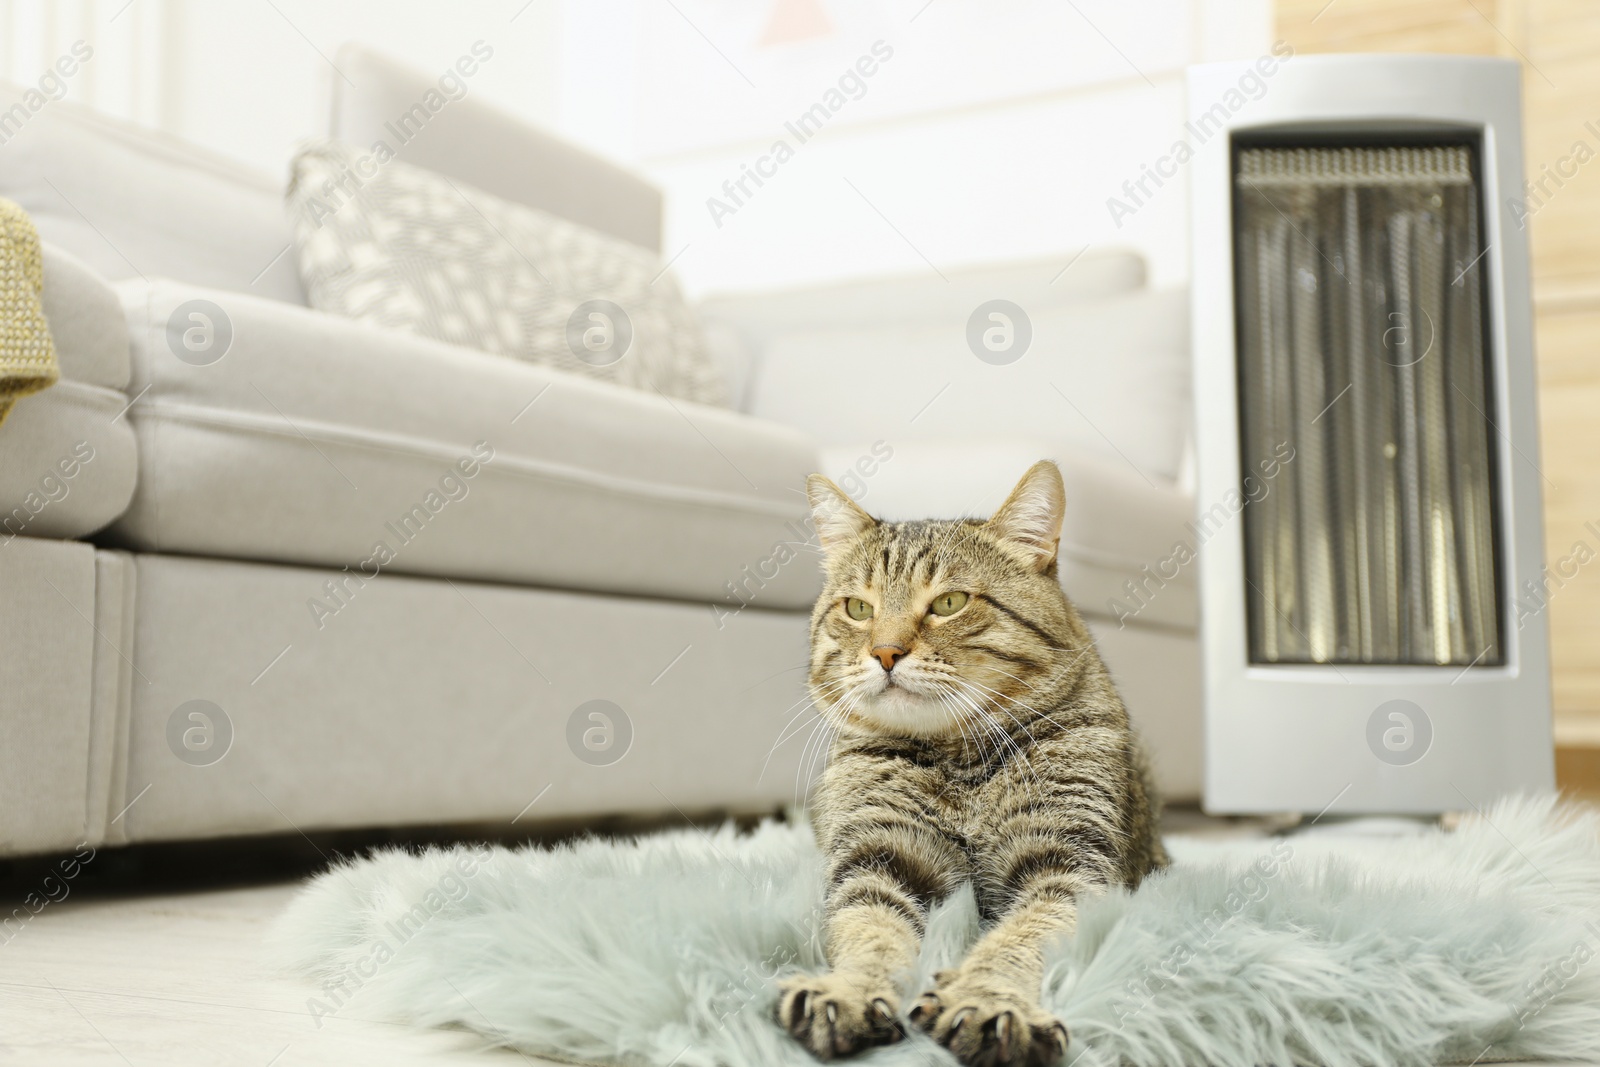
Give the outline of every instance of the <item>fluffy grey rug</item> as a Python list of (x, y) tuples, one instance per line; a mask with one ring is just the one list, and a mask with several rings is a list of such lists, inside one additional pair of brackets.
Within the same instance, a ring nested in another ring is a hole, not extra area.
[[(1118, 893), (1084, 904), (1077, 935), (1050, 950), (1043, 1001), (1071, 1030), (1068, 1064), (1099, 1065), (1426, 1064), (1516, 1059), (1600, 1059), (1600, 813), (1541, 799), (1504, 802), (1455, 831), (1367, 841), (1325, 834), (1229, 845), (1174, 841), (1178, 863), (1133, 894)], [(334, 1014), (466, 1027), (493, 1043), (568, 1061), (691, 1067), (814, 1064), (771, 1020), (776, 975), (823, 965), (818, 943), (819, 865), (807, 828), (770, 823), (752, 833), (681, 831), (625, 842), (590, 841), (558, 849), (389, 852), (340, 866), (312, 882), (281, 920), (274, 940), (285, 964), (319, 984), (306, 1008), (319, 1022)], [(970, 895), (943, 906), (932, 923), (921, 974), (908, 976), (908, 993), (957, 957), (978, 929)], [(858, 1058), (865, 1065), (954, 1063), (940, 1048), (918, 1035)]]

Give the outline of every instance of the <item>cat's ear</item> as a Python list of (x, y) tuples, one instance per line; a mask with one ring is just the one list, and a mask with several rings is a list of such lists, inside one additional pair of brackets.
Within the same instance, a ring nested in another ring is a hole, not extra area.
[(820, 474), (811, 474), (806, 483), (807, 495), (820, 544), (826, 554), (832, 554), (875, 525), (876, 521), (856, 504), (852, 499), (831, 480)]
[(1005, 546), (1014, 550), (1026, 562), (1039, 572), (1047, 570), (1056, 559), (1065, 505), (1065, 492), (1059, 469), (1053, 461), (1042, 460), (1028, 470), (999, 509), (988, 521), (986, 528)]

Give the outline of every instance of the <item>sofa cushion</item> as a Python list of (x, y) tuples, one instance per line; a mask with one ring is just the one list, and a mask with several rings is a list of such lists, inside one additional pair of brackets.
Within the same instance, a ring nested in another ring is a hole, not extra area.
[(301, 272), (312, 307), (367, 323), (524, 360), (611, 382), (705, 403), (725, 403), (726, 392), (670, 269), (651, 251), (559, 216), (497, 197), (430, 171), (331, 140), (306, 145), (294, 160), (288, 196)]
[[(32, 116), (4, 145), (5, 166), (0, 168), (0, 194), (20, 203), (33, 218), (43, 240), (70, 252), (107, 279), (167, 275), (202, 285), (304, 304), (304, 295), (290, 253), (290, 227), (282, 205), (282, 183), (178, 139), (65, 102), (53, 102)], [(0, 84), (0, 110), (10, 106), (21, 90)]]
[(1054, 459), (1061, 468), (1067, 501), (1058, 556), (1061, 584), (1081, 613), (1119, 625), (1142, 625), (1193, 631), (1197, 625), (1197, 586), (1194, 562), (1198, 546), (1191, 497), (1161, 479), (1147, 480), (1125, 461), (1092, 455), (1059, 440), (994, 437), (971, 440), (954, 437), (947, 439), (897, 439), (877, 446), (830, 446), (823, 450), (825, 470), (855, 470), (843, 484), (872, 515), (895, 521), (926, 518), (987, 517), (997, 509), (1022, 473), (1041, 458)]
[(133, 431), (122, 414), (129, 401), (122, 391), (130, 375), (126, 323), (118, 298), (107, 283), (81, 262), (48, 243), (43, 245), (44, 288), (42, 301), (61, 369), (61, 378), (53, 387), (19, 400), (0, 428), (0, 545), (16, 536), (82, 538), (107, 525), (122, 512), (132, 497), (137, 470)]
[[(714, 601), (759, 579), (759, 605), (787, 608), (809, 605), (817, 580), (810, 556), (793, 566), (781, 546), (806, 538), (802, 482), (818, 461), (811, 442), (796, 431), (722, 410), (647, 394), (281, 304), (159, 280), (120, 283), (133, 344), (133, 394), (149, 388), (130, 412), (139, 437), (141, 485), (115, 536), (140, 549), (349, 568), (334, 584), (351, 586), (384, 571)], [(215, 347), (187, 350), (183, 339), (191, 329)]]
[(62, 377), (119, 391), (127, 384), (130, 372), (126, 321), (119, 298), (106, 280), (80, 259), (47, 242), (42, 245), (44, 276), (43, 306), (60, 363)]

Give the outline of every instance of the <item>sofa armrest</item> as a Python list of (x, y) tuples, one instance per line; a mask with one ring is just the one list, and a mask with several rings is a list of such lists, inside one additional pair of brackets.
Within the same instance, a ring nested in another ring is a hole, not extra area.
[[(447, 107), (429, 114), (417, 102), (441, 90), (439, 73), (413, 70), (359, 44), (347, 43), (337, 52), (338, 67), (349, 77), (332, 79), (331, 137), (363, 147), (382, 141), (396, 151), (399, 159), (472, 184), (494, 195), (569, 219), (654, 251), (661, 250), (663, 194), (641, 176), (481, 102), (470, 94), (452, 100)], [(426, 121), (426, 135), (399, 140), (394, 130)], [(451, 73), (475, 66), (471, 58), (463, 55), (464, 64)]]
[(113, 521), (126, 509), (135, 490), (137, 467), (135, 437), (125, 418), (120, 417), (129, 402), (123, 391), (130, 374), (127, 327), (116, 293), (93, 269), (47, 242), (42, 246), (44, 275), (42, 301), (60, 365), (61, 379), (45, 391), (20, 399), (0, 428), (0, 546), (17, 537), (83, 538)]

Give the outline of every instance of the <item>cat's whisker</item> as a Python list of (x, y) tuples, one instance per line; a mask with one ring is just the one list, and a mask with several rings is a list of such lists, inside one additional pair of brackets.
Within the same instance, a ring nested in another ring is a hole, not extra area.
[[(795, 795), (797, 805), (805, 792), (805, 785), (816, 778), (816, 765), (819, 757), (825, 757), (830, 753), (833, 740), (837, 733), (836, 729), (826, 716), (819, 713), (797, 762)], [(852, 688), (845, 696), (845, 710), (854, 705), (850, 698), (857, 692)]]
[[(1035, 716), (1036, 720), (1041, 719), (1061, 729), (1065, 729), (1064, 725), (1051, 716), (1037, 709), (1015, 697), (969, 679), (964, 679), (963, 683), (985, 690), (996, 698), (1005, 700)], [(1011, 677), (1016, 677), (1003, 671)]]
[(1017, 675), (993, 664), (985, 664), (985, 668), (1006, 676), (1015, 680), (1027, 687), (1030, 691), (1036, 690), (1037, 684), (1024, 679)]
[[(818, 708), (818, 713), (807, 740), (801, 751), (796, 770), (796, 798), (802, 794), (804, 783), (815, 778), (814, 768), (818, 754), (825, 755), (829, 752), (836, 729), (823, 711)], [(844, 678), (818, 688), (818, 696), (834, 700), (833, 709), (846, 716), (859, 691), (857, 686)]]
[(790, 726), (808, 711), (815, 709), (814, 702), (788, 722), (779, 737), (770, 748), (765, 758), (757, 780), (758, 784), (764, 779), (764, 775), (779, 747), (796, 736), (814, 721), (819, 720), (823, 717), (820, 712), (797, 728), (790, 730)]
[(795, 805), (799, 806), (809, 791), (807, 787), (809, 781), (806, 774), (806, 769), (808, 765), (807, 754), (817, 739), (819, 733), (827, 729), (826, 721), (819, 716), (812, 726), (811, 732), (802, 748), (800, 758), (797, 762), (793, 795)]
[(779, 671), (765, 677), (752, 685), (740, 690), (740, 694), (746, 693), (774, 679), (786, 674), (809, 669), (809, 664), (799, 664)]
[[(970, 766), (973, 762), (973, 754), (975, 750), (978, 762), (986, 762), (993, 747), (985, 731), (979, 730), (979, 724), (971, 714), (947, 699), (943, 698), (948, 702), (956, 719), (963, 741), (963, 757)], [(968, 726), (972, 727), (971, 733), (968, 732)]]
[(970, 709), (974, 725), (981, 726), (994, 744), (994, 753), (997, 757), (1005, 754), (1005, 746), (1009, 743), (1013, 753), (1017, 752), (1014, 742), (1000, 727), (999, 723), (990, 716), (969, 696), (953, 688), (947, 688), (949, 695), (960, 704)]
[(967, 712), (950, 698), (950, 688), (947, 683), (935, 680), (931, 691), (934, 698), (938, 700), (961, 734), (965, 753), (968, 745), (968, 736), (966, 732), (966, 724), (968, 717)]
[[(1042, 790), (1043, 785), (1027, 753), (1017, 742), (1014, 736), (992, 715), (985, 711), (983, 715), (1006, 741), (1014, 758), (1019, 761), (1023, 769), (1033, 780), (1036, 787)], [(1030, 750), (1033, 743), (1030, 737)]]
[(1076, 657), (1071, 663), (1053, 666), (1041, 682), (1028, 680), (992, 664), (986, 664), (986, 668), (1013, 679), (1023, 685), (1031, 692), (1038, 692), (1042, 684), (1047, 692), (1053, 689), (1057, 680), (1063, 676), (1076, 662)]
[[(817, 706), (818, 698), (827, 694), (831, 688), (842, 686), (843, 682), (835, 682), (819, 688), (817, 692), (803, 697), (787, 708), (784, 713), (804, 702), (805, 706), (791, 716), (780, 729), (778, 737), (767, 755), (767, 762), (769, 762), (776, 749), (798, 733), (798, 730), (791, 731), (792, 726), (810, 711), (817, 710), (818, 714), (823, 713)], [(764, 762), (763, 774), (766, 766)], [(799, 729), (804, 729), (803, 724)]]
[(1023, 722), (1007, 708), (1000, 704), (998, 700), (1006, 700), (1031, 712), (1038, 718), (1042, 718), (1060, 727), (1054, 720), (1012, 697), (999, 691), (969, 679), (957, 678), (958, 683), (972, 690), (980, 696), (994, 704), (995, 709), (1003, 712), (1025, 732), (1031, 745), (1038, 743), (1027, 723)]
[[(992, 725), (998, 736), (1003, 739), (1013, 757), (1020, 760), (1025, 770), (1034, 777), (1036, 784), (1040, 781), (1028, 757), (1009, 730), (970, 696), (963, 694), (957, 694), (972, 705), (975, 711)], [(1006, 712), (1028, 736), (1030, 748), (1037, 743), (1027, 726)], [(973, 688), (967, 681), (958, 677), (954, 680), (960, 685)], [(983, 697), (983, 693), (973, 690), (979, 697)]]
[(788, 720), (780, 730), (779, 734), (772, 747), (773, 751), (780, 747), (805, 727), (794, 728), (794, 724), (813, 711), (819, 717), (822, 713), (815, 700), (811, 700)]
[(787, 714), (794, 708), (804, 702), (809, 701), (813, 702), (820, 696), (828, 694), (832, 688), (847, 684), (841, 681), (833, 681), (820, 686), (813, 686), (809, 691), (786, 708), (781, 714)]
[(819, 775), (819, 764), (824, 768), (830, 757), (834, 740), (837, 735), (837, 729), (831, 724), (822, 719), (822, 729), (819, 742), (815, 748), (810, 764), (806, 769), (806, 782), (814, 782)]
[(970, 761), (972, 744), (971, 746), (966, 729), (967, 717), (960, 707), (952, 702), (946, 694), (947, 687), (941, 685), (933, 691), (935, 696), (951, 715), (963, 742), (963, 756)]
[(815, 704), (827, 705), (818, 709), (822, 711), (838, 709), (838, 697), (847, 693), (857, 683), (849, 678), (835, 678), (835, 680), (812, 686), (809, 694), (790, 705), (786, 712), (797, 704), (808, 699)]
[(1094, 650), (1096, 646), (1091, 638), (1090, 644), (1075, 648), (1066, 648), (1046, 645), (1042, 646), (1050, 651), (1072, 656), (1072, 658), (1068, 663), (1060, 665), (1060, 669), (1064, 672), (1077, 664), (1085, 655)]
[[(1009, 756), (1020, 761), (1024, 769), (1032, 776), (1037, 784), (1039, 780), (1031, 762), (1008, 730), (982, 707), (978, 700), (967, 694), (946, 686), (943, 690), (957, 701), (971, 710), (973, 724), (983, 727), (993, 742), (995, 755), (1000, 756), (1003, 752), (1009, 752)], [(952, 674), (950, 679), (958, 685), (973, 687), (958, 675)], [(982, 693), (974, 689), (980, 698), (987, 699)], [(1030, 745), (1036, 742), (1029, 732)], [(1027, 732), (1027, 727), (1011, 716)]]
[(844, 680), (836, 680), (830, 682), (811, 686), (809, 692), (790, 705), (781, 714), (786, 714), (799, 704), (806, 701), (814, 701), (821, 697), (827, 696), (850, 683)]

